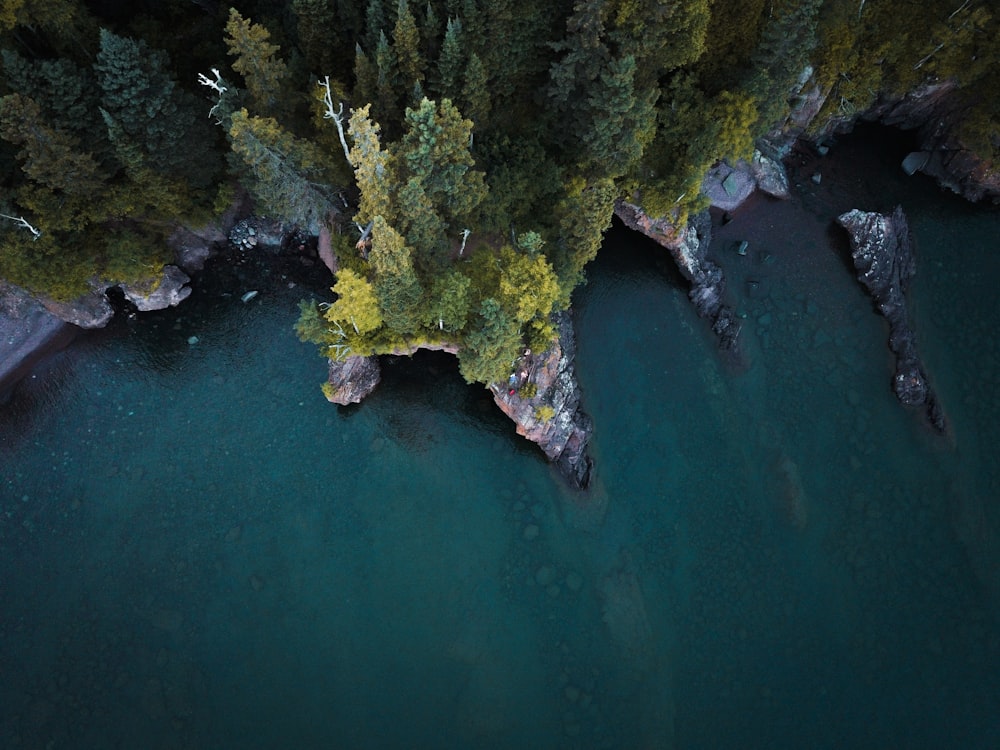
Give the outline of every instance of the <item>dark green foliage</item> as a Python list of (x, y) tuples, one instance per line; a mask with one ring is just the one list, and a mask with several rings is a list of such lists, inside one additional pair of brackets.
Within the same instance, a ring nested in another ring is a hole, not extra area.
[[(617, 199), (629, 199), (680, 224), (703, 205), (701, 178), (717, 160), (748, 157), (756, 139), (786, 118), (795, 86), (811, 65), (812, 83), (829, 92), (826, 114), (853, 116), (884, 94), (898, 95), (921, 85), (955, 80), (965, 110), (957, 134), (964, 145), (995, 161), (1000, 148), (1000, 15), (989, 0), (932, 0), (902, 4), (893, 0), (394, 0), (241, 0), (234, 9), (213, 3), (84, 3), (80, 0), (0, 0), (0, 138), (0, 212), (12, 218), (0, 220), (0, 275), (65, 296), (84, 287), (88, 278), (132, 276), (159, 263), (163, 235), (179, 222), (199, 222), (219, 191), (221, 152), (226, 151), (232, 176), (251, 192), (259, 209), (313, 229), (332, 224), (340, 267), (336, 300), (328, 310), (307, 307), (300, 327), (328, 356), (391, 350), (423, 341), (448, 341), (462, 349), (462, 373), (471, 380), (501, 379), (521, 346), (544, 347), (553, 333), (547, 316), (568, 302), (600, 244)], [(226, 94), (197, 86), (197, 73), (213, 78), (218, 67)], [(358, 248), (356, 223), (372, 232)], [(345, 130), (347, 160), (335, 119)]]
[(215, 175), (217, 159), (212, 152), (212, 132), (199, 104), (192, 95), (178, 88), (169, 71), (169, 61), (164, 53), (149, 49), (144, 43), (120, 37), (102, 28), (100, 35), (101, 47), (94, 66), (101, 92), (101, 109), (111, 143), (125, 169), (139, 170), (138, 157), (142, 165), (158, 173), (186, 179), (195, 187), (205, 187)]

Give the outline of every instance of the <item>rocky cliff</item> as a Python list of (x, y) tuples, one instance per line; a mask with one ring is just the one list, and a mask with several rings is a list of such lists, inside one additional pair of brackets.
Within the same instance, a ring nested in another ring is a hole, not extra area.
[(528, 353), (518, 361), (511, 385), (495, 384), (491, 386), (495, 402), (516, 424), (517, 433), (536, 443), (574, 487), (582, 489), (588, 487), (593, 462), (586, 450), (593, 431), (592, 421), (581, 409), (581, 393), (576, 376), (574, 364), (576, 349), (572, 319), (567, 311), (556, 316), (559, 334), (558, 340), (547, 350), (539, 354)]
[(732, 308), (724, 302), (725, 279), (721, 268), (706, 256), (711, 237), (711, 224), (706, 214), (696, 217), (684, 229), (678, 229), (666, 219), (650, 217), (637, 205), (619, 199), (615, 206), (615, 214), (626, 226), (647, 236), (668, 250), (681, 273), (690, 284), (689, 296), (700, 316), (709, 320), (723, 350), (738, 354), (737, 347), (740, 323)]

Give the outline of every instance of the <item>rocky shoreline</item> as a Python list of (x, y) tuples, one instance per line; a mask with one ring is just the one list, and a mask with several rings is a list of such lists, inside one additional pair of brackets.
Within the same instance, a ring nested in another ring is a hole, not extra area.
[[(116, 286), (137, 311), (162, 309), (179, 304), (191, 293), (189, 274), (200, 271), (215, 249), (228, 242), (245, 250), (283, 247), (312, 241), (277, 222), (248, 218), (250, 207), (244, 195), (216, 222), (200, 229), (178, 228), (169, 239), (176, 263), (166, 266), (158, 276), (140, 284), (94, 284), (93, 292), (70, 304), (41, 299), (8, 284), (0, 284), (0, 399), (9, 395), (16, 382), (53, 351), (66, 345), (76, 330), (103, 327), (115, 313), (106, 292)], [(529, 357), (528, 364), (538, 392), (525, 399), (498, 386), (491, 388), (498, 406), (516, 422), (518, 433), (537, 443), (575, 487), (587, 487), (592, 464), (586, 450), (593, 426), (580, 408), (580, 393), (572, 366), (575, 348), (569, 314), (559, 321), (560, 340), (547, 352)], [(859, 119), (875, 119), (900, 127), (920, 128), (923, 150), (908, 157), (906, 169), (924, 171), (971, 200), (1000, 199), (1000, 177), (992, 167), (978, 162), (953, 136), (960, 112), (950, 110), (955, 86), (946, 83), (921, 89), (901, 99), (881, 101), (859, 118), (832, 118), (812, 136), (816, 143), (833, 133), (846, 131)], [(740, 320), (725, 299), (725, 278), (720, 268), (707, 257), (712, 223), (704, 212), (679, 229), (667, 219), (647, 216), (638, 202), (617, 201), (614, 214), (629, 228), (641, 233), (667, 248), (690, 287), (689, 295), (699, 314), (709, 321), (722, 349), (738, 360)], [(788, 197), (788, 181), (778, 157), (785, 154), (815, 118), (826, 97), (804, 74), (797, 107), (789, 119), (765, 139), (750, 161), (716, 165), (706, 176), (702, 189), (712, 205), (727, 213), (734, 210), (756, 189), (778, 198)], [(905, 318), (905, 303), (879, 289), (871, 291), (881, 310), (903, 310), (899, 320), (890, 317), (890, 344), (897, 355), (896, 393), (904, 403), (927, 405), (930, 422), (943, 431), (944, 417), (926, 383)], [(357, 403), (376, 387), (380, 374), (377, 358), (356, 358), (330, 363), (327, 397), (336, 403)], [(870, 233), (896, 238), (895, 249), (908, 252), (897, 231), (861, 218)], [(900, 256), (893, 264), (897, 288), (905, 283), (906, 259)], [(874, 236), (862, 242), (861, 257), (881, 246)], [(323, 258), (327, 266), (335, 266), (335, 259)]]

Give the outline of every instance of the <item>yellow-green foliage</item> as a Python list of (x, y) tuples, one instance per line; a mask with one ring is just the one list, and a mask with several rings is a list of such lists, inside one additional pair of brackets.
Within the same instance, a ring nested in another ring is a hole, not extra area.
[(544, 404), (535, 408), (534, 412), (534, 416), (537, 421), (544, 423), (548, 422), (555, 416), (555, 409), (550, 405)]

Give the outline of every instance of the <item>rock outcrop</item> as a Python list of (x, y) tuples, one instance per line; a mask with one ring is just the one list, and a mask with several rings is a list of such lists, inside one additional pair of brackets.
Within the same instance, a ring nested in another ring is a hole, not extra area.
[(807, 67), (792, 97), (793, 105), (792, 112), (781, 125), (768, 134), (765, 140), (778, 154), (786, 154), (794, 141), (808, 134), (808, 139), (819, 143), (839, 133), (849, 132), (859, 120), (879, 123), (904, 130), (916, 132), (919, 158), (908, 159), (907, 172), (920, 171), (936, 179), (938, 183), (972, 201), (989, 200), (1000, 203), (1000, 169), (998, 165), (986, 162), (963, 142), (960, 127), (967, 118), (967, 94), (960, 91), (956, 82), (950, 79), (920, 86), (904, 95), (880, 95), (872, 105), (863, 111), (843, 110), (816, 123), (831, 90), (820, 86), (815, 81), (812, 67)]
[(872, 297), (878, 310), (887, 320), (890, 330), (889, 345), (896, 357), (896, 368), (893, 385), (897, 398), (907, 406), (924, 407), (929, 421), (938, 432), (946, 432), (946, 421), (938, 400), (931, 390), (916, 345), (916, 338), (909, 321), (905, 296), (908, 283), (916, 270), (909, 227), (901, 207), (897, 207), (891, 216), (854, 209), (838, 217), (838, 221), (849, 233), (854, 263), (859, 279)]
[(340, 360), (329, 359), (328, 379), (324, 392), (328, 400), (336, 404), (345, 405), (358, 403), (372, 393), (381, 379), (381, 370), (377, 356), (350, 356)]
[(592, 421), (581, 409), (581, 394), (574, 368), (576, 348), (572, 322), (568, 311), (556, 315), (559, 334), (557, 342), (542, 354), (528, 353), (519, 360), (510, 385), (493, 384), (491, 390), (498, 407), (515, 422), (517, 433), (537, 444), (574, 488), (584, 489), (588, 486), (593, 463), (586, 449), (593, 431)]
[(619, 200), (615, 206), (615, 214), (626, 226), (647, 236), (668, 250), (681, 273), (690, 284), (689, 296), (700, 316), (709, 320), (723, 350), (738, 353), (739, 320), (731, 307), (724, 302), (725, 280), (722, 270), (719, 266), (707, 258), (707, 249), (710, 243), (711, 225), (706, 213), (694, 218), (685, 229), (679, 230), (663, 218), (652, 219), (637, 205)]
[(163, 268), (161, 276), (146, 282), (139, 283), (121, 284), (120, 287), (126, 298), (136, 306), (137, 310), (144, 312), (164, 309), (177, 305), (189, 296), (192, 292), (191, 287), (187, 286), (191, 278), (176, 266), (168, 265)]
[(732, 165), (722, 161), (710, 169), (706, 174), (700, 191), (710, 200), (712, 206), (728, 211), (736, 210), (756, 189), (775, 198), (786, 199), (790, 196), (788, 178), (782, 163), (765, 155), (759, 150), (755, 150), (750, 162), (741, 159)]

